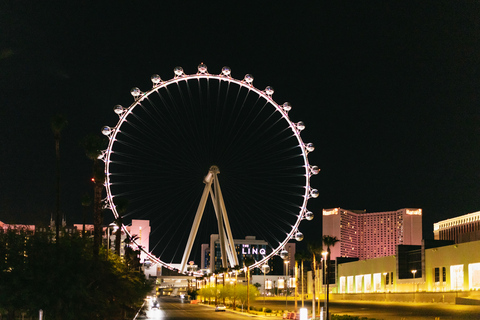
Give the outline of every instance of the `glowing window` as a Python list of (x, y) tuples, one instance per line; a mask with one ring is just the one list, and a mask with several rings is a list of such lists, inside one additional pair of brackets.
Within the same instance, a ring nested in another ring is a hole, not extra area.
[(476, 290), (480, 289), (480, 263), (472, 263), (474, 264), (469, 264), (468, 268), (470, 269), (468, 271), (469, 275), (469, 288), (470, 290), (474, 289)]
[(453, 265), (455, 266), (450, 266), (450, 285), (453, 291), (454, 290), (462, 290), (463, 288), (464, 274), (463, 265)]

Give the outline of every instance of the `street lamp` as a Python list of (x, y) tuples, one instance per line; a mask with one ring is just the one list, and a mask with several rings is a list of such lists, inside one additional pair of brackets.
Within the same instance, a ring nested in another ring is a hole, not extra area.
[(287, 306), (288, 289), (288, 280), (289, 274), (288, 265), (290, 261), (288, 260), (283, 262), (285, 263), (285, 273), (286, 274), (285, 281), (285, 290), (286, 304), (286, 308)]
[(415, 302), (415, 293), (416, 289), (415, 276), (417, 272), (417, 270), (415, 269), (413, 270), (411, 270), (411, 271), (413, 275), (413, 287), (414, 285), (413, 290), (414, 292), (413, 299)]
[(265, 304), (266, 288), (266, 273), (269, 273), (270, 269), (269, 265), (266, 263), (262, 266), (262, 270), (264, 275), (264, 282), (263, 286), (264, 290), (263, 289), (264, 302), (264, 306), (265, 308)]

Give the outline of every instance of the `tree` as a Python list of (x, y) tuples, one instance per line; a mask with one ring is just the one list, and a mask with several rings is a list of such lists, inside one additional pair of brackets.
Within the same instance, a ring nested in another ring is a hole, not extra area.
[(329, 316), (329, 272), (330, 256), (331, 252), (330, 248), (334, 246), (340, 240), (335, 237), (330, 236), (328, 235), (324, 235), (322, 239), (323, 245), (327, 247), (326, 269), (325, 271), (326, 277), (326, 284), (327, 290), (326, 288), (327, 301), (326, 308), (327, 320)]
[(83, 319), (125, 319), (127, 315), (131, 320), (142, 304), (145, 296), (154, 287), (145, 278), (144, 274), (138, 270), (130, 270), (117, 255), (111, 255), (109, 260), (95, 260), (91, 249), (92, 239), (83, 239), (76, 235), (65, 234), (60, 242), (56, 242), (54, 236), (49, 233), (38, 232), (31, 234), (21, 230), (10, 230), (5, 232), (0, 228), (0, 309), (2, 313), (8, 312), (7, 318), (12, 320), (21, 312), (25, 312), (27, 317), (33, 317), (38, 314), (39, 309), (43, 309), (45, 318), (66, 320)]
[(88, 134), (81, 142), (87, 157), (93, 161), (93, 176), (92, 180), (94, 183), (94, 231), (94, 240), (93, 249), (94, 257), (98, 259), (100, 244), (101, 246), (102, 236), (103, 212), (102, 195), (105, 178), (103, 167), (99, 161), (99, 157), (106, 144), (106, 140), (95, 134)]
[[(315, 318), (316, 314), (315, 306), (316, 282), (317, 266), (318, 268), (317, 261), (317, 255), (322, 253), (322, 246), (320, 243), (314, 242), (308, 242), (307, 244), (307, 248), (310, 253), (312, 257), (312, 274), (313, 286), (312, 313), (312, 317)], [(320, 304), (320, 299), (319, 302)]]
[(302, 307), (304, 307), (304, 262), (305, 260), (309, 260), (310, 256), (307, 252), (303, 251), (296, 252), (295, 259), (296, 261), (300, 261), (301, 265), (300, 270), (301, 268), (301, 291)]
[(60, 216), (60, 145), (61, 133), (68, 123), (65, 117), (61, 114), (57, 114), (51, 118), (51, 128), (53, 132), (54, 136), (55, 143), (56, 161), (56, 209), (55, 222), (56, 236), (56, 240), (59, 241), (59, 230), (61, 221)]
[(128, 199), (119, 197), (115, 197), (117, 198), (114, 198), (114, 203), (116, 207), (117, 211), (119, 215), (117, 219), (115, 219), (115, 223), (117, 226), (117, 228), (115, 236), (115, 251), (117, 255), (120, 255), (121, 242), (121, 238), (123, 221), (122, 217), (123, 217), (127, 210), (128, 204)]
[(85, 193), (82, 197), (81, 202), (83, 210), (82, 211), (82, 237), (85, 237), (86, 233), (85, 231), (86, 217), (88, 209), (91, 205), (92, 204), (92, 200), (88, 193)]
[(243, 306), (247, 303), (247, 293), (250, 301), (254, 301), (259, 294), (258, 290), (255, 286), (250, 284), (251, 285), (241, 285), (237, 286), (237, 300), (238, 298)]

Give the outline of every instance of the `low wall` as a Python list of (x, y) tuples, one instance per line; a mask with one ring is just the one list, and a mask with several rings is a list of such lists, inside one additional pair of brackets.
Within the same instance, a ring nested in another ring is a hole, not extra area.
[(329, 295), (332, 300), (365, 301), (392, 302), (408, 302), (437, 303), (464, 304), (480, 304), (480, 294), (466, 291), (468, 292), (424, 292), (392, 293), (375, 293), (333, 294)]

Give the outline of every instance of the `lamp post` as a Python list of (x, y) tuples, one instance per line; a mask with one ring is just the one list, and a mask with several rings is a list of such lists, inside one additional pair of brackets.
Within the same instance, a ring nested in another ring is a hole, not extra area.
[(415, 276), (417, 272), (417, 270), (415, 269), (413, 270), (411, 270), (411, 271), (413, 275), (413, 290), (414, 294), (413, 297), (413, 301), (415, 301), (415, 293), (416, 289)]
[(285, 263), (285, 273), (286, 277), (285, 278), (285, 285), (284, 283), (285, 289), (286, 305), (287, 308), (288, 288), (288, 278), (289, 274), (288, 265), (290, 261), (288, 260), (283, 262)]
[(264, 303), (264, 307), (265, 309), (265, 304), (266, 288), (266, 273), (269, 273), (270, 269), (269, 265), (266, 263), (262, 266), (262, 270), (264, 275), (264, 282), (263, 286), (264, 290), (263, 289)]

